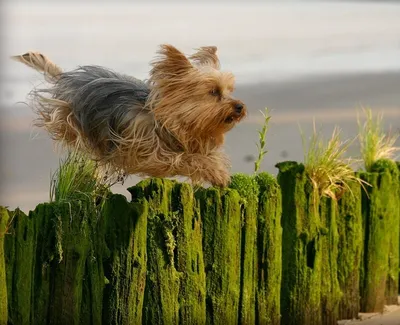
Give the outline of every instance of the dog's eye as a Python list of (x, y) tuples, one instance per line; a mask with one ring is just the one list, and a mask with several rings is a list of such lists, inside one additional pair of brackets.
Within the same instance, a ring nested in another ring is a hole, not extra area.
[(219, 89), (214, 89), (210, 91), (210, 94), (213, 96), (219, 96), (220, 94), (218, 90)]

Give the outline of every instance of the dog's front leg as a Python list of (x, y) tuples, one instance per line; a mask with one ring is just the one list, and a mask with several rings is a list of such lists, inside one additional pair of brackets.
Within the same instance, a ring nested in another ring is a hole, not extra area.
[(182, 160), (177, 173), (188, 177), (195, 183), (208, 182), (215, 186), (226, 187), (230, 181), (229, 164), (229, 160), (227, 156), (220, 152), (213, 152), (207, 155), (195, 154), (186, 154), (182, 156)]

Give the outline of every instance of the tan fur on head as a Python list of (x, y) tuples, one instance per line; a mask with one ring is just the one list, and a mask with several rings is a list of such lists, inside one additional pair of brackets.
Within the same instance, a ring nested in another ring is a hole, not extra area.
[(207, 65), (219, 70), (220, 68), (220, 63), (217, 54), (217, 47), (213, 46), (209, 46), (207, 47), (200, 47), (195, 54), (192, 55), (188, 58), (195, 62), (195, 64), (203, 65)]
[(46, 81), (50, 82), (54, 82), (62, 72), (62, 69), (59, 67), (48, 58), (44, 55), (38, 52), (28, 52), (24, 54), (11, 57), (12, 59), (22, 63), (44, 74)]
[(209, 182), (214, 185), (226, 186), (229, 182), (229, 159), (220, 149), (224, 142), (224, 134), (245, 117), (247, 108), (241, 101), (232, 97), (235, 79), (231, 73), (221, 71), (216, 46), (199, 47), (195, 53), (187, 57), (172, 45), (162, 45), (156, 58), (153, 62), (148, 83), (95, 66), (88, 66), (69, 72), (64, 72), (44, 55), (36, 52), (30, 52), (12, 58), (44, 73), (47, 81), (52, 83), (51, 87), (33, 92), (33, 102), (39, 116), (36, 125), (47, 129), (52, 138), (66, 147), (83, 151), (95, 160), (107, 170), (116, 175), (127, 174), (158, 177), (187, 176), (195, 183)]
[[(151, 71), (149, 80), (152, 85), (149, 102), (150, 108), (154, 113), (157, 121), (175, 135), (185, 148), (201, 145), (208, 146), (210, 141), (219, 143), (223, 142), (223, 134), (229, 130), (246, 115), (246, 110), (242, 102), (233, 98), (231, 94), (234, 89), (234, 79), (233, 74), (219, 71), (219, 63), (216, 53), (216, 47), (202, 47), (195, 54), (188, 58), (171, 45), (164, 45), (159, 52), (159, 57), (152, 63), (153, 67)], [(234, 108), (238, 105), (242, 105), (243, 109), (239, 112)], [(192, 65), (188, 59), (191, 59), (200, 64)]]

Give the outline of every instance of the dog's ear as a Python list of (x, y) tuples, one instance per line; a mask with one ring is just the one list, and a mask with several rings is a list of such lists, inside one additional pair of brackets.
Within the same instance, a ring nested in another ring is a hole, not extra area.
[(152, 76), (158, 79), (163, 78), (169, 78), (180, 77), (190, 72), (194, 68), (190, 62), (183, 53), (171, 45), (165, 44), (160, 46), (160, 50), (157, 52), (158, 56), (152, 63), (153, 68), (150, 73)]
[(220, 62), (216, 53), (217, 53), (217, 47), (215, 46), (204, 46), (206, 47), (201, 47), (198, 49), (196, 49), (196, 53), (195, 53), (188, 58), (192, 60), (197, 64), (202, 65), (208, 65), (216, 69), (220, 69)]

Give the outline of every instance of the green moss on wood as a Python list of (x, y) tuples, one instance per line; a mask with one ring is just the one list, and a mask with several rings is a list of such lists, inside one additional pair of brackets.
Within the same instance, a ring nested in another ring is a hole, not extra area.
[(372, 166), (372, 170), (376, 170), (376, 165), (385, 163), (386, 167), (386, 172), (391, 174), (391, 185), (388, 184), (388, 191), (391, 191), (391, 195), (390, 199), (391, 207), (389, 207), (391, 215), (391, 219), (388, 226), (390, 230), (390, 234), (392, 236), (389, 242), (389, 256), (388, 265), (389, 269), (386, 282), (385, 299), (385, 303), (388, 305), (398, 304), (398, 297), (399, 283), (398, 279), (399, 261), (399, 247), (400, 243), (399, 239), (400, 231), (400, 188), (400, 173), (396, 164), (389, 160), (379, 160)]
[(175, 184), (172, 194), (172, 211), (174, 211), (177, 219), (177, 226), (175, 238), (176, 247), (175, 254), (175, 266), (180, 275), (179, 310), (179, 320), (180, 324), (206, 324), (206, 306), (205, 302), (206, 296), (206, 280), (203, 254), (202, 239), (201, 218), (199, 213), (195, 208), (195, 202), (192, 187), (187, 184)]
[(364, 268), (362, 282), (362, 311), (371, 312), (377, 312), (382, 311), (385, 303), (397, 303), (399, 255), (399, 172), (394, 162), (389, 161), (382, 161), (375, 162), (371, 169), (376, 172), (362, 174), (362, 177), (373, 187), (368, 187), (368, 195), (363, 192), (363, 201), (362, 205), (364, 222)]
[(240, 197), (236, 190), (226, 189), (222, 190), (214, 188), (199, 190), (196, 194), (200, 210), (200, 214), (203, 222), (203, 239), (204, 259), (206, 274), (207, 289), (206, 294), (207, 318), (207, 324), (237, 324), (239, 320), (240, 276), (240, 257), (241, 251), (240, 236), (241, 222)]
[(31, 307), (31, 312), (33, 315), (33, 324), (40, 324), (45, 320), (49, 321), (50, 317), (54, 318), (52, 306), (52, 294), (55, 285), (53, 267), (56, 268), (61, 256), (58, 254), (57, 245), (60, 249), (60, 245), (57, 241), (56, 230), (57, 226), (56, 221), (56, 215), (65, 214), (70, 217), (70, 210), (68, 205), (65, 205), (65, 210), (59, 208), (57, 204), (39, 204), (34, 211), (30, 212), (30, 215), (34, 221), (34, 231), (35, 235), (34, 273), (35, 277), (33, 289), (31, 293), (35, 298)]
[(244, 201), (248, 201), (247, 203), (257, 206), (258, 202), (258, 195), (259, 193), (258, 184), (255, 177), (247, 175), (241, 173), (237, 173), (231, 177), (230, 188), (235, 189), (239, 194), (243, 202)]
[(282, 229), (281, 224), (282, 202), (281, 190), (275, 178), (266, 173), (260, 173), (256, 178), (259, 188), (259, 198), (257, 228), (257, 266), (256, 298), (256, 314), (257, 324), (264, 324), (279, 325), (281, 316), (280, 311), (280, 295), (282, 271)]
[(204, 324), (206, 315), (205, 300), (205, 275), (203, 258), (201, 220), (194, 207), (194, 200), (192, 188), (187, 184), (179, 184), (170, 180), (152, 179), (140, 183), (135, 187), (130, 189), (133, 198), (143, 198), (149, 202), (148, 226), (147, 239), (148, 264), (144, 311), (144, 324), (169, 324), (173, 323), (190, 324)]
[(27, 216), (18, 210), (13, 212), (14, 218), (10, 230), (10, 235), (6, 237), (7, 253), (6, 257), (9, 297), (9, 323), (14, 324), (42, 324), (45, 318), (49, 323), (74, 324), (79, 323), (82, 298), (82, 281), (84, 273), (85, 245), (81, 242), (86, 239), (85, 225), (76, 216), (75, 212), (84, 208), (78, 204), (41, 204)]
[[(399, 174), (399, 185), (400, 183), (400, 161), (397, 161), (396, 163), (398, 168)], [(400, 295), (400, 265), (399, 268), (399, 272), (398, 281), (399, 285), (398, 292)], [(400, 202), (400, 184), (399, 187), (399, 194), (398, 199)], [(400, 239), (399, 241), (399, 253), (400, 251)], [(400, 205), (399, 207), (399, 216), (400, 214)]]
[[(33, 241), (34, 229), (32, 216), (27, 216), (18, 209), (9, 213), (12, 215), (12, 223), (9, 224), (8, 233), (4, 239), (6, 243), (5, 248), (10, 247), (11, 251), (6, 254), (6, 262), (9, 267), (7, 268), (8, 288), (9, 295), (8, 299), (9, 309), (9, 322), (13, 324), (31, 324), (33, 316), (31, 312), (32, 300), (31, 290), (34, 280), (34, 245)], [(12, 265), (8, 263), (8, 259), (15, 261)]]
[[(32, 324), (42, 324), (46, 318), (49, 323), (66, 324), (99, 324), (103, 321), (108, 324), (128, 324), (140, 322), (142, 314), (143, 296), (145, 282), (146, 254), (145, 246), (146, 240), (146, 224), (147, 220), (146, 203), (128, 203), (123, 196), (115, 195), (108, 198), (103, 216), (94, 215), (86, 202), (75, 202), (60, 204), (41, 204), (25, 219), (33, 221), (33, 250), (34, 270), (30, 273), (35, 276), (31, 281), (31, 287), (24, 293), (33, 300), (26, 307)], [(17, 243), (9, 245), (14, 257), (9, 259), (11, 267), (19, 270), (17, 241), (19, 240), (19, 234), (12, 239)], [(20, 272), (13, 272), (12, 287), (15, 282), (21, 283)], [(23, 234), (18, 227), (24, 218), (17, 218), (15, 223), (16, 233)], [(12, 290), (14, 299), (18, 299), (18, 291)], [(17, 313), (12, 310), (9, 315), (20, 314), (20, 308)]]
[(13, 308), (12, 300), (13, 292), (13, 286), (12, 284), (14, 280), (14, 273), (13, 271), (15, 259), (15, 234), (13, 230), (14, 228), (14, 212), (5, 210), (7, 212), (7, 216), (6, 216), (8, 220), (3, 239), (4, 254), (5, 268), (7, 295), (7, 299), (8, 307), (7, 305), (8, 315), (8, 319), (11, 324), (10, 318)]
[(7, 311), (8, 306), (7, 295), (6, 273), (5, 256), (5, 252), (4, 247), (5, 249), (4, 240), (5, 236), (8, 231), (9, 220), (9, 216), (8, 212), (5, 207), (0, 206), (0, 324), (7, 324), (8, 318), (8, 309)]
[[(96, 224), (97, 220), (86, 203), (82, 202), (61, 203), (41, 204), (27, 216), (18, 211), (14, 219), (11, 235), (7, 237), (8, 257), (7, 264), (8, 274), (11, 274), (8, 283), (13, 301), (9, 306), (9, 316), (11, 324), (43, 324), (43, 322), (59, 324), (101, 323), (102, 301), (102, 290), (104, 286), (104, 275), (101, 284), (94, 276), (94, 269), (102, 270), (102, 261), (96, 259), (97, 252), (92, 243), (97, 239), (93, 235), (93, 228)], [(20, 307), (24, 301), (24, 307)]]
[(327, 324), (336, 325), (339, 318), (339, 305), (342, 295), (338, 279), (338, 250), (339, 238), (336, 219), (337, 213), (337, 202), (329, 198), (323, 197), (320, 201), (319, 212), (322, 226), (328, 231), (320, 236), (321, 253), (321, 300), (322, 324)]
[[(279, 173), (277, 180), (265, 173), (252, 177), (240, 174), (232, 176), (231, 189), (198, 189), (194, 195), (191, 185), (160, 179), (148, 179), (131, 188), (132, 203), (120, 195), (109, 195), (100, 216), (85, 202), (41, 204), (27, 216), (18, 210), (10, 213), (15, 216), (4, 239), (5, 275), (8, 288), (2, 291), (1, 238), (0, 245), (0, 312), (6, 291), (9, 324), (39, 324), (46, 323), (69, 324), (232, 324), (333, 324), (339, 318), (351, 318), (357, 314), (360, 282), (363, 306), (373, 309), (397, 298), (399, 266), (399, 211), (399, 168), (389, 161), (379, 161), (373, 167), (374, 172), (362, 176), (374, 185), (362, 199), (363, 220), (361, 216), (361, 189), (358, 183), (351, 184), (352, 193), (346, 192), (337, 204), (329, 199), (316, 197), (303, 165), (292, 162), (278, 163)], [(0, 213), (0, 232), (4, 219)]]
[(338, 241), (338, 278), (340, 289), (342, 292), (342, 297), (339, 306), (339, 319), (352, 319), (357, 317), (360, 310), (360, 272), (362, 265), (363, 239), (361, 205), (361, 187), (359, 183), (351, 182), (349, 184), (350, 190), (345, 192), (338, 202), (337, 227), (339, 236)]
[(397, 163), (392, 161), (393, 160), (385, 159), (381, 159), (374, 162), (374, 163), (371, 167), (371, 173), (378, 172), (384, 172), (392, 174), (395, 177), (399, 173), (397, 165)]
[(239, 322), (243, 324), (251, 324), (255, 323), (256, 299), (257, 265), (257, 230), (258, 190), (258, 185), (254, 177), (241, 174), (237, 174), (232, 176), (230, 188), (236, 189), (241, 198), (241, 216), (242, 220), (241, 239), (241, 273), (240, 280), (241, 284), (239, 308)]
[(321, 325), (321, 296), (322, 254), (325, 254), (321, 241), (322, 235), (322, 224), (314, 206), (317, 201), (313, 196), (314, 192), (307, 176), (304, 171), (304, 165), (291, 162), (285, 162), (277, 165), (279, 169), (278, 182), (282, 190), (282, 225), (283, 229), (282, 244), (282, 273), (281, 304), (282, 324), (305, 325)]
[(148, 223), (147, 232), (147, 254), (148, 258), (147, 267), (147, 274), (143, 315), (143, 322), (146, 324), (170, 324), (179, 323), (179, 294), (180, 274), (176, 269), (174, 264), (176, 243), (175, 238), (177, 222), (176, 215), (171, 212), (171, 192), (174, 183), (168, 180), (152, 179), (146, 185), (144, 194), (149, 203)]
[(68, 204), (55, 204), (51, 224), (54, 240), (52, 249), (53, 259), (49, 261), (49, 267), (51, 272), (50, 279), (50, 290), (51, 294), (49, 304), (49, 319), (50, 323), (71, 324), (79, 324), (81, 317), (81, 311), (83, 299), (83, 284), (85, 272), (85, 266), (87, 257), (90, 250), (90, 230), (89, 225), (90, 211), (85, 203), (79, 202), (72, 202)]
[(143, 299), (145, 288), (145, 282), (147, 265), (146, 240), (148, 205), (144, 199), (139, 199), (132, 203), (128, 203), (125, 197), (121, 195), (111, 195), (108, 199), (103, 209), (102, 218), (99, 230), (99, 237), (104, 236), (104, 250), (98, 249), (104, 255), (97, 258), (102, 258), (104, 271), (98, 273), (98, 281), (104, 282), (103, 315), (103, 323), (108, 324), (140, 324), (142, 320)]

